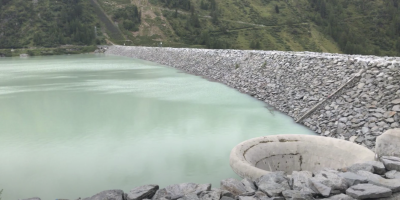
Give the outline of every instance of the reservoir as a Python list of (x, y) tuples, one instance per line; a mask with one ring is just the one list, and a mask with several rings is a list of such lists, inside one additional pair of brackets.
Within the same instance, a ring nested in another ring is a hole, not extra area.
[(92, 55), (54, 56), (25, 58), (0, 58), (0, 163), (0, 190), (3, 189), (2, 200), (14, 200), (37, 196), (44, 200), (85, 198), (107, 189), (121, 189), (126, 192), (135, 187), (146, 184), (159, 184), (161, 188), (171, 184), (187, 182), (212, 183), (214, 187), (219, 187), (220, 180), (231, 177), (238, 178), (229, 166), (229, 155), (232, 148), (240, 142), (255, 137), (278, 134), (313, 134), (313, 132), (300, 125), (295, 124), (291, 118), (278, 112), (267, 109), (265, 104), (222, 84), (209, 81), (200, 77), (186, 74), (172, 68), (141, 60), (115, 56)]

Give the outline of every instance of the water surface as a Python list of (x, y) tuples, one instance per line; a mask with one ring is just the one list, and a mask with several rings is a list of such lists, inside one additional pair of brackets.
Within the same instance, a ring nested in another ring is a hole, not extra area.
[(208, 81), (199, 77), (185, 74), (175, 69), (149, 62), (122, 57), (97, 55), (35, 57), (26, 59), (14, 58), (0, 59), (0, 162), (0, 188), (4, 189), (2, 199), (9, 200), (38, 196), (45, 200), (60, 198), (71, 199), (90, 196), (106, 189), (122, 189), (126, 192), (137, 186), (145, 184), (158, 184), (162, 187), (181, 182), (211, 183), (217, 188), (221, 179), (232, 177), (237, 177), (229, 167), (229, 152), (235, 145), (247, 139), (260, 136), (275, 134), (313, 134), (309, 130), (294, 123), (291, 118), (277, 112), (272, 112), (265, 108), (265, 104), (218, 83)]

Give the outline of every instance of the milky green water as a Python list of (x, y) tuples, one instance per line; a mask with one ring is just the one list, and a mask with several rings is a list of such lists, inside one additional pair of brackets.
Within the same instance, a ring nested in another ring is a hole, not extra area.
[(144, 61), (121, 57), (97, 55), (35, 57), (26, 59), (14, 58), (0, 59), (0, 189), (4, 189), (1, 200), (12, 200), (37, 196), (45, 200), (60, 198), (71, 199), (90, 196), (107, 189), (122, 189), (126, 192), (137, 186), (147, 184), (158, 184), (162, 187), (180, 182), (212, 183), (214, 187), (219, 187), (219, 181), (224, 178), (237, 177), (229, 167), (229, 152), (235, 145), (247, 139), (260, 136), (275, 134), (313, 134), (309, 130), (294, 123), (291, 118), (277, 112), (268, 111), (263, 103), (218, 83), (208, 81), (202, 78), (182, 73), (175, 69)]

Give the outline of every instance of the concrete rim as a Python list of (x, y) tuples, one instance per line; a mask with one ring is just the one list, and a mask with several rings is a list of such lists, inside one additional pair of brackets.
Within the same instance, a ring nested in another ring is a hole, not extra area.
[[(332, 138), (320, 136), (308, 135), (298, 135), (294, 134), (292, 135), (276, 135), (253, 138), (240, 143), (233, 148), (230, 155), (230, 165), (234, 172), (238, 175), (243, 178), (248, 178), (254, 180), (261, 176), (271, 172), (256, 167), (252, 164), (246, 160), (245, 156), (247, 151), (252, 148), (258, 145), (263, 143), (267, 143), (290, 142), (297, 142), (298, 144), (310, 146), (312, 152), (313, 146), (318, 145), (327, 145), (331, 148), (333, 153), (335, 149), (345, 150), (349, 152), (349, 155), (358, 157), (354, 159), (353, 164), (361, 162), (370, 161), (374, 160), (375, 153), (367, 148), (357, 144), (348, 141)], [(328, 168), (331, 166), (322, 166)], [(347, 166), (340, 166), (343, 167), (349, 167)]]

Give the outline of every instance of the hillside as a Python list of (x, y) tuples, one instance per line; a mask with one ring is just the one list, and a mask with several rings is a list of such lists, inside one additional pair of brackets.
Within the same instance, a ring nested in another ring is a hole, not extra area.
[[(61, 44), (84, 44), (103, 43), (107, 40), (117, 44), (157, 46), (162, 42), (163, 46), (209, 48), (258, 49), (269, 50), (304, 51), (329, 52), (355, 54), (367, 54), (400, 56), (400, 23), (399, 0), (291, 0), (109, 0), (87, 0), (61, 1), (39, 0), (30, 1), (16, 0), (0, 0), (1, 7), (0, 28), (0, 48), (35, 46), (41, 45), (54, 46)], [(81, 6), (82, 11), (81, 15), (67, 14), (74, 19), (64, 19), (66, 13), (75, 11), (67, 11), (76, 4)], [(75, 29), (70, 27), (73, 20), (79, 22), (82, 26), (72, 23)], [(81, 32), (85, 34), (83, 41), (78, 39)], [(46, 38), (47, 43), (41, 44), (39, 38)], [(22, 25), (13, 27), (14, 21)], [(97, 35), (94, 34), (94, 25), (97, 29)], [(37, 1), (36, 6), (28, 6)], [(3, 27), (12, 27), (12, 30)], [(9, 14), (20, 12), (16, 15)], [(89, 31), (93, 37), (89, 37)]]

